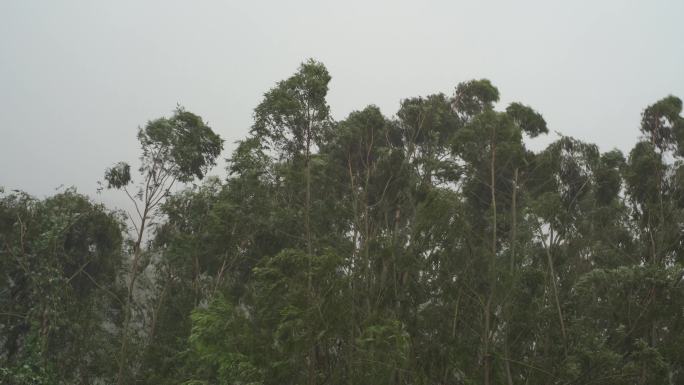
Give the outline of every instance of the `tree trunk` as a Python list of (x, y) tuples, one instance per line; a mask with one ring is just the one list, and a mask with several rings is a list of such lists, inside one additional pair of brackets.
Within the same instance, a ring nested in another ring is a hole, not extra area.
[(122, 339), (119, 356), (119, 365), (117, 377), (117, 385), (124, 385), (124, 373), (127, 361), (127, 352), (129, 340), (129, 330), (132, 314), (132, 308), (134, 287), (138, 274), (138, 266), (142, 251), (141, 248), (149, 207), (150, 206), (146, 204), (143, 213), (140, 226), (138, 229), (138, 236), (134, 245), (133, 255), (133, 259), (130, 271), (131, 275), (129, 284), (127, 288), (127, 292), (126, 301), (124, 305), (124, 322), (122, 328)]
[(552, 284), (552, 288), (559, 320), (563, 341), (563, 345), (566, 358), (567, 356), (567, 338), (563, 315), (558, 292), (555, 273), (553, 265), (553, 261), (551, 252), (550, 248), (551, 248), (554, 242), (553, 235), (553, 230), (551, 230), (550, 235), (549, 243), (546, 249), (547, 261), (549, 268), (550, 279)]
[(492, 220), (491, 243), (491, 254), (488, 266), (488, 296), (484, 311), (484, 316), (483, 349), (484, 385), (491, 385), (491, 363), (492, 359), (490, 349), (490, 339), (492, 327), (492, 304), (495, 291), (496, 279), (495, 265), (496, 261), (497, 246), (497, 218), (496, 195), (496, 128), (492, 128), (490, 147), (491, 154), (490, 167), (490, 184), (491, 200)]

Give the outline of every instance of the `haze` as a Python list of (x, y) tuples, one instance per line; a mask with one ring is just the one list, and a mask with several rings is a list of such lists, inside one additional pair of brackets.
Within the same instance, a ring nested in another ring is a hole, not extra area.
[[(681, 16), (684, 12), (684, 1), (667, 1), (286, 1), (223, 2), (203, 1), (6, 1), (0, 4), (0, 187), (21, 189), (38, 196), (52, 195), (59, 186), (76, 186), (80, 192), (93, 195), (105, 168), (120, 159), (135, 163), (139, 150), (135, 136), (137, 127), (154, 118), (170, 115), (177, 103), (202, 116), (227, 142), (222, 158), (229, 157), (235, 141), (245, 137), (251, 125), (252, 111), (265, 91), (294, 72), (301, 61), (311, 57), (325, 63), (333, 77), (328, 99), (337, 120), (368, 104), (377, 104), (388, 117), (395, 113), (402, 98), (441, 92), (451, 94), (456, 83), (474, 78), (488, 78), (500, 89), (503, 105), (515, 100), (532, 106), (543, 114), (552, 130), (598, 144), (603, 151), (616, 147), (627, 152), (639, 136), (638, 126), (642, 108), (671, 93), (684, 98), (684, 52)], [(222, 165), (212, 172), (223, 175)]]

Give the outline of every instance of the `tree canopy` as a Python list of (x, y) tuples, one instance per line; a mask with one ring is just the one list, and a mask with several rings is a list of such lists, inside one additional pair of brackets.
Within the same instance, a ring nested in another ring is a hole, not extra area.
[(541, 113), (521, 101), (499, 106), (500, 91), (486, 78), (457, 84), (452, 92), (405, 98), (393, 116), (370, 104), (336, 122), (326, 99), (331, 77), (323, 63), (308, 59), (290, 77), (275, 84), (256, 105), (252, 129), (229, 156), (225, 177), (205, 177), (220, 155), (224, 143), (202, 118), (178, 106), (171, 117), (149, 121), (137, 134), (142, 148), (137, 176), (124, 161), (105, 169), (104, 187), (120, 190), (132, 201), (133, 212), (112, 211), (71, 189), (42, 200), (17, 191), (0, 193), (0, 382), (11, 384), (167, 384), (192, 385), (257, 384), (484, 384), (605, 384), (684, 384), (684, 122), (681, 99), (671, 95), (644, 107), (640, 124), (642, 136), (627, 154), (563, 135), (536, 153), (527, 147), (527, 139), (547, 134), (550, 128)]

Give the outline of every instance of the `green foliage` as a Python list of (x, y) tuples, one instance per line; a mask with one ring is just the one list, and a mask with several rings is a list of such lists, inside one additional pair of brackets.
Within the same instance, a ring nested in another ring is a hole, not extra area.
[(111, 188), (118, 189), (123, 187), (129, 184), (131, 180), (130, 169), (130, 165), (124, 162), (120, 162), (105, 171), (105, 179), (108, 183), (107, 188)]
[(537, 113), (529, 107), (518, 103), (512, 103), (507, 107), (506, 112), (516, 123), (526, 133), (531, 137), (535, 137), (539, 135), (548, 133), (547, 125), (541, 114)]
[(325, 99), (328, 91), (328, 84), (331, 78), (323, 64), (311, 59), (301, 65), (297, 73), (285, 80), (280, 82), (272, 89), (264, 95), (264, 99), (256, 108), (254, 113), (255, 121), (252, 131), (255, 135), (267, 141), (274, 150), (282, 152), (283, 156), (289, 157), (304, 153), (308, 147), (314, 144), (320, 144), (324, 137), (329, 119), (329, 107)]
[[(662, 200), (673, 223), (678, 223), (678, 180), (648, 142), (638, 144), (628, 160), (617, 150), (601, 153), (597, 147), (565, 136), (537, 155), (524, 148), (523, 133), (531, 137), (548, 132), (543, 116), (523, 104), (513, 103), (503, 112), (494, 110), (499, 91), (486, 80), (461, 83), (452, 99), (439, 94), (403, 100), (395, 120), (385, 118), (375, 105), (352, 113), (344, 120), (332, 125), (324, 98), (329, 77), (316, 62), (308, 62), (291, 78), (276, 85), (256, 109), (252, 136), (239, 144), (230, 162), (231, 177), (219, 188), (215, 183), (178, 195), (166, 209), (175, 232), (160, 232), (169, 256), (184, 271), (196, 271), (182, 256), (196, 255), (205, 278), (216, 277), (221, 253), (229, 256), (231, 271), (203, 296), (192, 316), (192, 329), (182, 377), (189, 383), (390, 383), (394, 384), (469, 383), (656, 383), (680, 377), (679, 338), (681, 314), (676, 266), (640, 265), (649, 259), (639, 241), (653, 232), (654, 204)], [(309, 209), (316, 253), (308, 254), (304, 222)], [(677, 243), (668, 221), (660, 223), (661, 241)], [(310, 206), (303, 198), (310, 177)], [(646, 209), (651, 210), (651, 222), (644, 221)]]
[(478, 114), (492, 109), (494, 104), (499, 101), (499, 92), (497, 88), (491, 84), (490, 80), (485, 79), (473, 80), (459, 84), (456, 88), (455, 95), (453, 101), (453, 109), (467, 116), (474, 116)]
[(353, 382), (358, 383), (371, 383), (396, 382), (401, 371), (407, 370), (410, 354), (410, 336), (400, 321), (389, 318), (384, 318), (377, 323), (364, 326), (360, 336), (355, 340), (356, 346), (355, 353), (352, 359), (356, 361)]
[(2, 374), (12, 379), (5, 383), (56, 383), (57, 380), (76, 384), (89, 383), (93, 377), (106, 377), (110, 372), (110, 347), (103, 343), (113, 337), (106, 324), (114, 324), (118, 321), (112, 312), (120, 305), (116, 280), (122, 261), (122, 222), (117, 216), (70, 189), (41, 202), (23, 193), (4, 195), (0, 198), (0, 254), (2, 263), (0, 281), (0, 336), (1, 346), (0, 365), (8, 369)]
[(138, 184), (137, 191), (129, 192), (127, 185), (131, 182), (130, 167), (123, 161), (105, 171), (105, 178), (108, 183), (107, 187), (123, 190), (135, 208), (135, 215), (127, 213), (135, 234), (131, 249), (131, 261), (126, 273), (123, 277), (127, 287), (125, 298), (122, 302), (123, 322), (120, 335), (120, 347), (118, 357), (118, 370), (116, 384), (122, 385), (127, 381), (131, 381), (137, 376), (136, 365), (128, 363), (137, 361), (142, 355), (155, 356), (154, 347), (138, 341), (138, 349), (130, 349), (128, 345), (135, 345), (130, 328), (132, 323), (145, 323), (146, 318), (151, 318), (150, 339), (154, 337), (158, 320), (172, 272), (167, 271), (167, 281), (157, 299), (157, 305), (150, 310), (148, 306), (142, 305), (139, 297), (146, 297), (144, 291), (148, 288), (140, 288), (138, 278), (152, 261), (150, 253), (145, 253), (143, 241), (151, 225), (155, 225), (161, 214), (159, 209), (169, 195), (176, 182), (189, 182), (196, 178), (202, 179), (215, 162), (223, 147), (223, 141), (201, 118), (179, 106), (171, 118), (161, 118), (148, 122), (146, 126), (138, 130), (138, 138), (142, 149), (139, 171), (142, 177)]
[[(192, 314), (193, 325), (190, 340), (193, 351), (200, 366), (195, 375), (210, 383), (225, 384), (275, 384), (305, 378), (306, 370), (304, 365), (309, 350), (314, 345), (321, 355), (325, 355), (328, 348), (335, 347), (336, 337), (344, 323), (341, 292), (344, 288), (343, 279), (337, 271), (338, 259), (333, 255), (323, 255), (312, 258), (293, 250), (286, 250), (256, 266), (254, 280), (243, 303), (233, 305), (226, 297), (219, 297), (213, 300), (206, 309), (198, 309)], [(327, 293), (326, 297), (310, 300), (306, 274), (310, 261), (313, 265), (311, 272), (318, 278), (316, 282), (317, 292)]]
[(223, 147), (223, 142), (200, 117), (186, 110), (182, 107), (178, 107), (171, 118), (161, 118), (148, 122), (146, 126), (138, 131), (138, 138), (143, 149), (141, 173), (158, 172), (154, 168), (160, 167), (164, 171), (168, 171), (181, 182), (187, 182), (195, 178), (202, 179), (208, 170), (215, 165), (215, 161)]
[(679, 144), (683, 124), (683, 119), (680, 115), (682, 111), (682, 100), (676, 97), (671, 95), (647, 107), (642, 114), (641, 130), (655, 147), (662, 151), (674, 149), (675, 145)]
[(173, 183), (203, 179), (222, 149), (222, 142), (199, 116), (178, 108), (171, 117), (151, 121), (137, 134), (143, 148), (137, 191), (130, 192), (130, 166), (120, 162), (105, 172), (107, 187), (124, 190), (136, 205), (129, 259), (122, 256), (125, 229), (119, 217), (70, 190), (41, 201), (20, 192), (0, 195), (0, 382), (14, 384), (58, 384), (125, 383), (202, 385), (445, 384), (684, 384), (684, 180), (682, 100), (670, 95), (643, 110), (641, 125), (644, 136), (625, 157), (618, 149), (602, 153), (596, 145), (563, 135), (538, 153), (527, 149), (525, 139), (549, 132), (544, 116), (520, 102), (498, 111), (499, 90), (486, 79), (460, 83), (451, 97), (440, 93), (403, 99), (395, 116), (390, 119), (372, 104), (334, 123), (326, 99), (330, 77), (324, 65), (311, 59), (267, 92), (255, 109), (252, 130), (231, 154), (225, 180), (214, 177), (172, 193)]

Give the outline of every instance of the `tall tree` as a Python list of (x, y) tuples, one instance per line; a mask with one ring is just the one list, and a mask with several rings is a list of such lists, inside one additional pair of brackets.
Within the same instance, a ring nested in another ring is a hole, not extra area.
[[(269, 148), (277, 153), (279, 158), (303, 166), (305, 183), (303, 216), (304, 228), (303, 233), (307, 255), (312, 258), (316, 251), (312, 237), (311, 220), (312, 203), (311, 168), (312, 154), (323, 139), (330, 122), (330, 112), (325, 98), (328, 90), (328, 84), (331, 78), (323, 64), (311, 59), (301, 64), (297, 72), (289, 78), (280, 82), (272, 89), (264, 95), (264, 99), (255, 109), (255, 122), (252, 131), (256, 136), (265, 140)], [(315, 384), (315, 347), (312, 347), (308, 358), (309, 372), (308, 384)], [(309, 268), (308, 281), (309, 295), (314, 297), (311, 271), (313, 264)]]
[(121, 334), (121, 346), (118, 358), (117, 384), (121, 385), (130, 381), (128, 369), (132, 356), (128, 348), (131, 340), (130, 330), (134, 309), (136, 282), (144, 267), (144, 254), (143, 241), (149, 228), (159, 216), (159, 208), (169, 194), (176, 182), (189, 182), (196, 178), (202, 179), (222, 150), (223, 142), (199, 116), (178, 107), (171, 118), (160, 118), (149, 122), (137, 132), (142, 151), (139, 170), (141, 177), (136, 190), (130, 192), (127, 186), (131, 183), (130, 166), (123, 161), (105, 171), (106, 187), (123, 190), (135, 207), (135, 215), (128, 215), (135, 232), (130, 266), (125, 277), (127, 281), (127, 291), (123, 310), (124, 318)]

